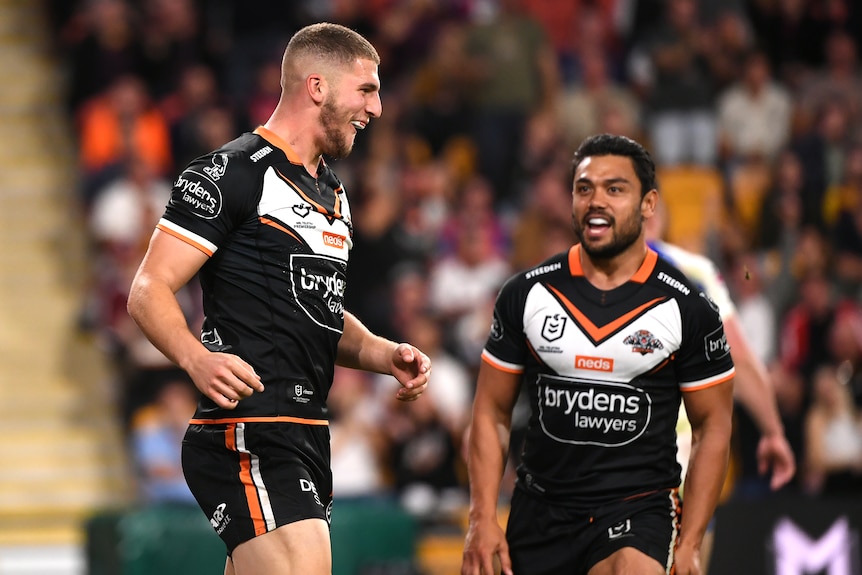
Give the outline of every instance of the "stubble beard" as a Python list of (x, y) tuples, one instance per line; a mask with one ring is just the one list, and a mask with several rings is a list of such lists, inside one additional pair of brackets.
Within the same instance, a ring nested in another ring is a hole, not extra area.
[(586, 240), (583, 232), (585, 225), (581, 225), (573, 215), (574, 232), (586, 254), (592, 258), (598, 260), (609, 260), (623, 253), (637, 241), (641, 234), (643, 226), (643, 222), (641, 218), (637, 217), (631, 225), (627, 225), (620, 227), (614, 227), (616, 221), (612, 222), (612, 238), (606, 245), (592, 245)]
[(353, 141), (346, 138), (340, 126), (339, 118), (341, 115), (330, 97), (322, 105), (320, 116), (320, 121), (323, 129), (324, 139), (322, 150), (323, 154), (336, 159), (346, 158), (350, 153), (353, 146)]

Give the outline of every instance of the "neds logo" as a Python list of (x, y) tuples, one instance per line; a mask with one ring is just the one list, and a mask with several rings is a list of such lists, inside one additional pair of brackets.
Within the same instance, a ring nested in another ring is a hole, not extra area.
[(607, 372), (612, 372), (614, 363), (613, 359), (585, 356), (576, 356), (575, 361), (575, 367), (579, 369)]
[(322, 235), (324, 244), (328, 246), (338, 248), (340, 249), (344, 247), (344, 242), (346, 238), (343, 236), (329, 232), (323, 232)]

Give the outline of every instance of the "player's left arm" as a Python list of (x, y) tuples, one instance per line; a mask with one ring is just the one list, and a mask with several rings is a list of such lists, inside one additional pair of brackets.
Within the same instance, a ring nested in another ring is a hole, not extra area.
[(731, 379), (704, 389), (682, 393), (692, 430), (691, 456), (685, 480), (684, 493), (684, 507), (675, 562), (677, 575), (695, 575), (700, 573), (700, 548), (705, 531), (717, 505), (726, 474), (730, 450), (733, 401), (733, 384)]
[(397, 343), (374, 334), (352, 314), (345, 311), (343, 333), (337, 348), (336, 363), (341, 366), (392, 375), (398, 380), (402, 387), (395, 396), (400, 400), (411, 401), (416, 399), (426, 390), (431, 371), (430, 358), (417, 348), (407, 343)]

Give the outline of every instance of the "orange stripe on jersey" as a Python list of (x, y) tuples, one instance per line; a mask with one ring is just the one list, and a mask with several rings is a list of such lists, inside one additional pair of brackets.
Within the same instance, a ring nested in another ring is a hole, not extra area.
[(275, 228), (289, 235), (301, 243), (305, 243), (291, 231), (285, 227), (278, 223), (268, 218), (264, 217), (260, 217), (259, 221), (264, 224)]
[(303, 165), (302, 161), (290, 145), (279, 136), (263, 126), (260, 126), (254, 130), (255, 134), (259, 135), (283, 151), (291, 163), (297, 165)]
[(199, 243), (194, 241), (189, 238), (182, 235), (175, 231), (160, 224), (157, 224), (157, 229), (174, 237), (194, 247), (210, 257), (213, 256), (213, 252)]
[(572, 276), (582, 276), (584, 275), (580, 260), (580, 244), (576, 244), (569, 249), (568, 256), (569, 269)]
[(686, 392), (691, 392), (706, 389), (719, 384), (726, 382), (730, 380), (735, 376), (735, 372), (731, 372), (730, 374), (724, 377), (717, 380), (708, 382), (698, 386), (681, 388), (681, 391)]
[[(650, 248), (647, 248), (647, 253), (645, 258), (639, 268), (629, 281), (637, 283), (645, 283), (652, 273), (655, 267), (659, 254)], [(581, 247), (579, 243), (570, 248), (568, 255), (568, 260), (570, 272), (572, 276), (584, 276), (584, 272), (580, 259), (580, 255)]]
[(491, 358), (484, 353), (481, 356), (481, 360), (483, 361), (493, 368), (507, 373), (520, 375), (523, 374), (523, 369), (515, 369), (508, 367), (502, 365), (496, 362)]
[(188, 424), (199, 424), (203, 425), (210, 424), (225, 424), (248, 423), (296, 423), (308, 425), (329, 425), (329, 421), (320, 419), (310, 419), (288, 416), (263, 416), (259, 417), (245, 417), (229, 418), (207, 419), (191, 419)]
[(638, 270), (632, 277), (630, 281), (637, 283), (645, 283), (652, 273), (658, 259), (658, 253), (648, 247), (646, 256)]
[(610, 335), (634, 319), (644, 311), (657, 303), (666, 299), (665, 297), (656, 298), (641, 305), (611, 322), (601, 327), (597, 326), (557, 289), (549, 285), (548, 287), (563, 303), (578, 323), (588, 334), (594, 341), (598, 342)]

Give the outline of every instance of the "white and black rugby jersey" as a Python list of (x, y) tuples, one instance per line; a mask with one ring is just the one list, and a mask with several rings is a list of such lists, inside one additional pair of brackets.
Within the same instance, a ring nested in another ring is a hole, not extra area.
[(242, 400), (233, 411), (223, 410), (206, 397), (201, 398), (195, 419), (282, 417), (287, 421), (325, 423), (327, 413), (325, 403), (333, 376), (337, 345), (343, 330), (343, 304), (348, 256), (353, 241), (350, 213), (343, 187), (331, 169), (322, 162), (316, 179), (309, 174), (288, 144), (266, 128), (261, 127), (192, 162), (174, 182), (171, 199), (157, 228), (186, 241), (211, 257), (200, 270), (205, 318), (200, 339), (210, 350), (234, 353), (252, 365), (263, 381), (266, 390)]
[(676, 424), (682, 394), (728, 381), (735, 373), (722, 325), (714, 304), (675, 268), (650, 249), (639, 271), (626, 283), (610, 291), (599, 290), (584, 277), (579, 258), (580, 246), (575, 246), (529, 270), (512, 276), (503, 286), (496, 301), (492, 328), (482, 355), (484, 361), (499, 370), (522, 374), (532, 409), (518, 475), (518, 487), (562, 505), (587, 508), (653, 490), (677, 487), (680, 483), (680, 467), (676, 459)]

